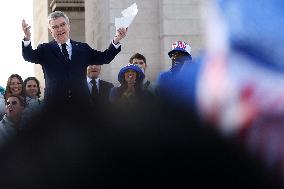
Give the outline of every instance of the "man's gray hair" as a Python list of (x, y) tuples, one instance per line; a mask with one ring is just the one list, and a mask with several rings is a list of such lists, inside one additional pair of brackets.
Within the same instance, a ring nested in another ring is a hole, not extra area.
[(48, 17), (48, 23), (49, 25), (50, 21), (61, 17), (65, 18), (65, 19), (68, 25), (69, 23), (69, 18), (68, 17), (64, 12), (60, 11), (55, 11), (51, 13), (50, 13)]

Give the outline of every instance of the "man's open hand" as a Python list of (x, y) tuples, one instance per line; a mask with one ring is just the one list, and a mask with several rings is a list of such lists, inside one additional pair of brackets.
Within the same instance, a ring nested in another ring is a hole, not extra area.
[(32, 27), (27, 24), (26, 23), (24, 19), (22, 21), (22, 28), (24, 32), (25, 35), (24, 38), (25, 41), (29, 41), (31, 36), (30, 28)]

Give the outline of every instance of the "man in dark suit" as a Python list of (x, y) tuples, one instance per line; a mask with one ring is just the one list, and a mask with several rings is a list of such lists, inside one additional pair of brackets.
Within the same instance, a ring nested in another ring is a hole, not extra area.
[(41, 44), (33, 51), (30, 40), (31, 35), (30, 30), (31, 26), (25, 23), (25, 20), (22, 21), (22, 28), (25, 35), (24, 40), (22, 43), (22, 53), (25, 60), (31, 62), (42, 65), (45, 79), (45, 99), (48, 104), (73, 104), (73, 102), (82, 102), (86, 103), (90, 102), (90, 97), (86, 81), (86, 70), (87, 66), (93, 64), (94, 62), (107, 64), (111, 62), (121, 49), (119, 41), (125, 37), (128, 29), (122, 28), (118, 29), (116, 34), (108, 48), (103, 52), (92, 49), (88, 44), (74, 41), (70, 39), (69, 35), (70, 31), (70, 26), (68, 17), (62, 11), (54, 11), (48, 17), (49, 29), (54, 40), (48, 43)]
[(87, 82), (92, 99), (95, 104), (106, 105), (108, 105), (109, 101), (109, 96), (111, 88), (112, 88), (115, 86), (111, 83), (100, 79), (99, 76), (101, 69), (101, 65), (89, 65), (87, 68)]

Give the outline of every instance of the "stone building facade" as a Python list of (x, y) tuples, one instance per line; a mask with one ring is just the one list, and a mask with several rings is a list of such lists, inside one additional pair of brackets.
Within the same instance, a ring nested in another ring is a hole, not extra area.
[[(121, 41), (122, 45), (122, 52), (108, 65), (103, 65), (101, 77), (106, 80), (110, 81), (117, 85), (117, 75), (121, 67), (127, 63), (131, 55), (138, 52), (146, 56), (148, 68), (147, 67), (146, 75), (150, 81), (154, 82), (161, 71), (168, 70), (171, 64), (170, 60), (167, 54), (170, 49), (173, 42), (180, 40), (187, 42), (191, 45), (193, 58), (203, 47), (203, 38), (201, 24), (201, 15), (199, 10), (203, 0), (131, 0), (34, 0), (34, 43), (36, 47), (40, 43), (50, 41), (51, 37), (48, 30), (46, 18), (50, 12), (57, 10), (62, 10), (69, 16), (71, 24), (71, 38), (79, 41), (86, 42), (92, 47), (99, 50), (104, 50), (109, 44), (115, 34), (115, 28), (114, 23), (115, 17), (121, 17), (121, 11), (136, 2), (138, 8), (138, 13), (132, 24), (129, 28), (127, 37)], [(40, 78), (42, 84), (44, 84), (42, 71), (40, 66), (35, 66), (35, 73), (36, 77)]]

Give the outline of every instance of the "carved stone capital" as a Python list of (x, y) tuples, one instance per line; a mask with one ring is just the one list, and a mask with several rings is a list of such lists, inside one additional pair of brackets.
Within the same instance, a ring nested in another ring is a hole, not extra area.
[(64, 11), (73, 12), (71, 11), (80, 12), (84, 12), (84, 0), (52, 0), (50, 4), (50, 7), (52, 11)]

